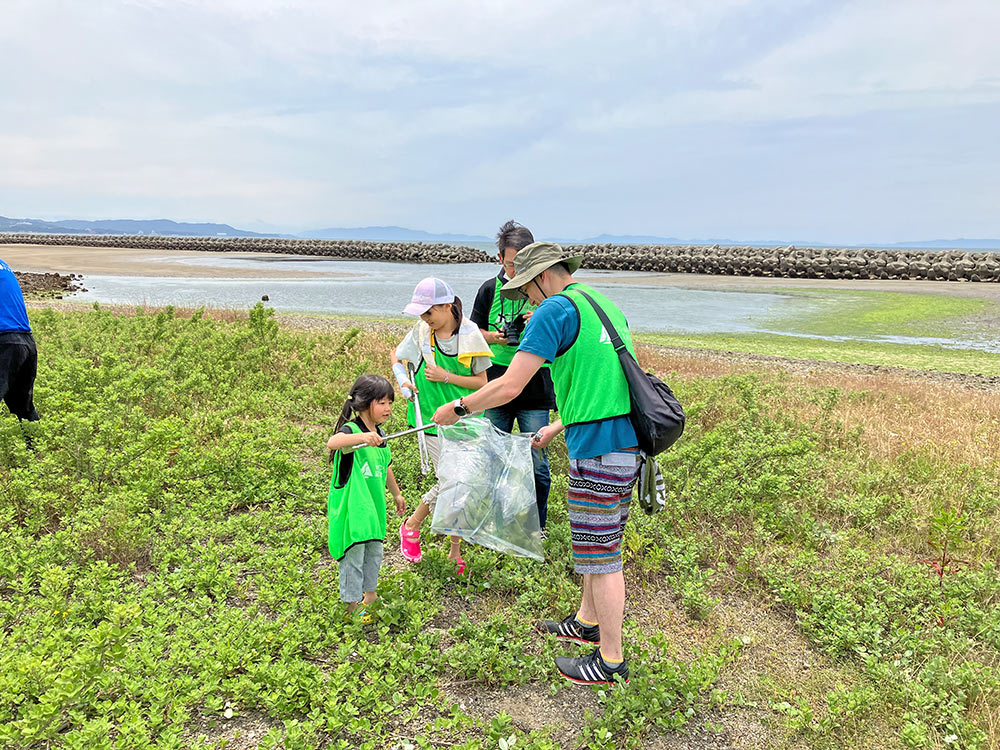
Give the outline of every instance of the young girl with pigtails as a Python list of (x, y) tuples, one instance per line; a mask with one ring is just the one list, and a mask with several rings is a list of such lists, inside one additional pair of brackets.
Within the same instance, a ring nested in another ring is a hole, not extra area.
[[(458, 400), (486, 384), (491, 352), (477, 325), (463, 316), (461, 302), (447, 282), (430, 276), (418, 283), (404, 313), (421, 317), (395, 351), (392, 361), (405, 396), (407, 389), (416, 390), (423, 424), (427, 426), (438, 407)], [(405, 520), (400, 529), (401, 552), (408, 561), (419, 562), (422, 556), (419, 527), (434, 508), (439, 489), (436, 483), (423, 497), (413, 514)], [(452, 536), (449, 557), (455, 564), (457, 575), (464, 575), (465, 563), (461, 555), (461, 537)], [(436, 427), (425, 430), (427, 451), (436, 469), (439, 447)], [(414, 382), (404, 381), (399, 365), (404, 362), (410, 362), (415, 370)], [(417, 427), (415, 406), (412, 400), (408, 405), (408, 422), (411, 427)]]
[(340, 599), (348, 604), (349, 612), (360, 614), (364, 622), (371, 622), (365, 610), (377, 597), (376, 588), (383, 555), (383, 542), (386, 534), (387, 518), (385, 495), (387, 485), (393, 497), (398, 515), (405, 515), (406, 505), (390, 466), (391, 453), (380, 428), (390, 417), (394, 398), (394, 387), (383, 376), (361, 375), (355, 382), (345, 403), (334, 434), (327, 443), (333, 465), (333, 473), (328, 498), (328, 544), (330, 555), (339, 562)]

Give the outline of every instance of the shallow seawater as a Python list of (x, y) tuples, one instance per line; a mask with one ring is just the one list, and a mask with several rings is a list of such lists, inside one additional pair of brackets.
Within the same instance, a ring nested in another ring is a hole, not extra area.
[[(301, 271), (303, 278), (175, 278), (86, 275), (87, 292), (74, 295), (72, 299), (112, 304), (161, 305), (247, 309), (267, 295), (267, 305), (281, 312), (323, 313), (349, 315), (400, 315), (417, 281), (429, 275), (447, 279), (463, 302), (468, 316), (480, 285), (499, 269), (492, 264), (409, 264), (276, 256), (261, 258), (172, 256), (166, 253), (158, 260), (193, 266), (251, 269), (266, 274), (269, 269), (280, 269), (283, 273)], [(791, 334), (792, 321), (807, 319), (823, 310), (821, 298), (793, 294), (706, 290), (673, 287), (663, 283), (669, 274), (580, 270), (576, 276), (616, 301), (627, 317), (633, 330), (647, 332), (704, 334), (715, 333), (775, 333), (831, 339), (881, 341), (1000, 351), (1000, 344), (968, 339), (922, 339), (903, 337), (822, 337), (800, 332)], [(340, 275), (327, 277), (308, 276), (318, 271)]]
[[(342, 277), (264, 278), (174, 278), (86, 275), (87, 292), (73, 296), (77, 300), (116, 304), (174, 305), (186, 307), (249, 308), (267, 294), (267, 305), (279, 311), (372, 315), (398, 315), (409, 301), (414, 285), (425, 276), (435, 276), (448, 280), (470, 313), (479, 286), (497, 270), (490, 264), (412, 264), (330, 260), (218, 258), (185, 258), (175, 261), (187, 265), (206, 265), (267, 271), (279, 264), (282, 271), (325, 272), (348, 274)], [(630, 274), (628, 283), (621, 283), (621, 272), (581, 271), (576, 276), (616, 300), (636, 331), (701, 333), (722, 332), (747, 332), (760, 330), (781, 319), (813, 311), (815, 302), (791, 295), (689, 290), (649, 283), (664, 274)], [(601, 283), (613, 275), (617, 283)]]
[(867, 335), (847, 336), (825, 335), (778, 330), (774, 329), (760, 332), (804, 338), (843, 342), (854, 341), (877, 343), (933, 346), (947, 349), (972, 350), (1000, 353), (1000, 339), (987, 339), (980, 337), (971, 337), (967, 339), (957, 338), (882, 335)]

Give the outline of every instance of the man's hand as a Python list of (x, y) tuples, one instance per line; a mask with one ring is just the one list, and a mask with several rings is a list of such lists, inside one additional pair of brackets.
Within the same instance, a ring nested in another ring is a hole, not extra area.
[(552, 424), (541, 427), (532, 439), (532, 448), (536, 450), (541, 450), (547, 447), (551, 442), (562, 430), (562, 426), (558, 424)]
[(405, 499), (401, 493), (398, 492), (394, 494), (394, 499), (395, 501), (397, 514), (400, 516), (404, 516), (407, 509)]
[(494, 344), (506, 345), (508, 342), (501, 331), (486, 331), (484, 334), (484, 338), (486, 339), (487, 343)]
[(437, 409), (432, 417), (432, 421), (439, 425), (445, 426), (455, 424), (459, 418), (454, 409), (454, 402), (448, 402)]

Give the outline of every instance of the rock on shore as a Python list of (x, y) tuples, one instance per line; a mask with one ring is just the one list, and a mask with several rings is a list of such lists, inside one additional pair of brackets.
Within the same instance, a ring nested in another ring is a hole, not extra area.
[(47, 298), (61, 299), (63, 295), (78, 291), (88, 291), (82, 287), (83, 276), (75, 274), (64, 275), (56, 273), (34, 273), (13, 271), (18, 281), (25, 297), (34, 299)]

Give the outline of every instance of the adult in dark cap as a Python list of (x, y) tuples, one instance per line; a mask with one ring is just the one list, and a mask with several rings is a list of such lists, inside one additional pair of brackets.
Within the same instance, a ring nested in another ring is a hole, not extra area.
[[(470, 318), (481, 330), (492, 351), (492, 363), (487, 372), (488, 380), (495, 380), (505, 373), (517, 350), (526, 325), (536, 307), (526, 299), (507, 299), (499, 291), (514, 273), (513, 261), (517, 253), (535, 240), (528, 228), (511, 220), (501, 226), (497, 234), (498, 259), (502, 265), (499, 272), (484, 282), (477, 293)], [(515, 421), (522, 433), (536, 432), (549, 424), (550, 411), (555, 408), (555, 397), (549, 368), (545, 366), (539, 369), (516, 398), (506, 404), (488, 410), (485, 415), (497, 428), (509, 433), (513, 431)], [(547, 521), (547, 506), (551, 482), (547, 451), (537, 449), (533, 454), (534, 484), (540, 525), (544, 535)]]
[(556, 659), (556, 667), (565, 678), (579, 684), (609, 684), (629, 678), (621, 638), (625, 591), (620, 548), (632, 491), (638, 475), (637, 439), (629, 418), (630, 406), (628, 387), (616, 352), (590, 300), (602, 309), (629, 350), (633, 349), (626, 319), (612, 300), (572, 278), (583, 260), (553, 243), (536, 242), (521, 249), (514, 258), (514, 275), (499, 291), (510, 299), (529, 299), (537, 307), (506, 372), (478, 390), (438, 409), (432, 418), (439, 424), (452, 424), (463, 415), (496, 407), (514, 400), (540, 368), (549, 362), (560, 419), (539, 431), (534, 444), (542, 449), (564, 429), (569, 457), (568, 503), (575, 571), (584, 577), (579, 610), (560, 621), (546, 620), (537, 624), (540, 631), (562, 640), (593, 644), (598, 647), (586, 657)]

